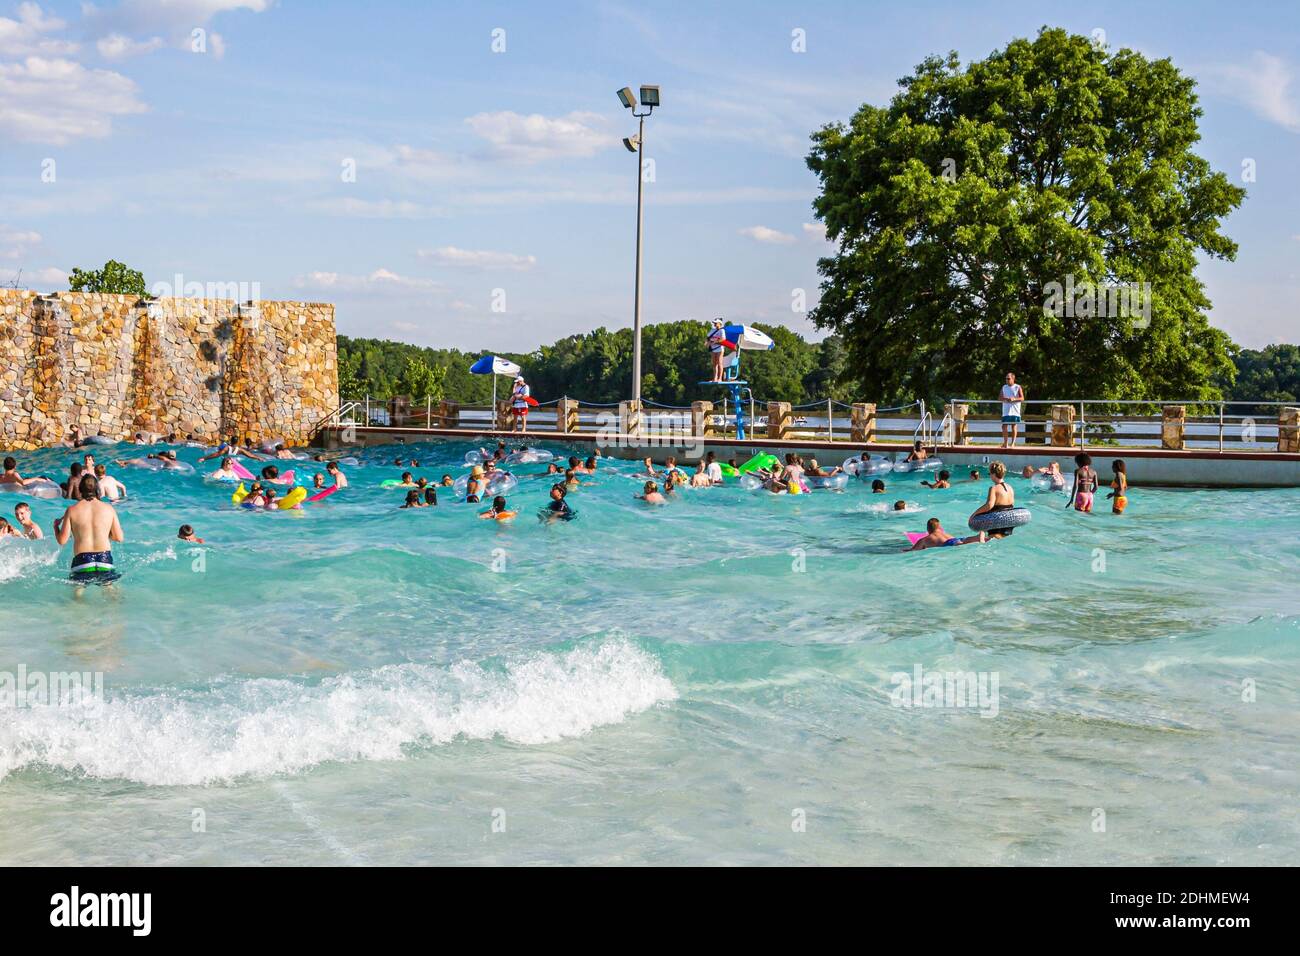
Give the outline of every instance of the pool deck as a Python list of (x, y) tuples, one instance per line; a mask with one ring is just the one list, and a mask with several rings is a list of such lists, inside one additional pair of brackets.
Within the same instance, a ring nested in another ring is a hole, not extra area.
[[(660, 462), (670, 454), (686, 464), (712, 450), (722, 462), (735, 456), (743, 459), (763, 450), (781, 455), (792, 451), (818, 459), (823, 468), (839, 464), (846, 458), (866, 452), (881, 454), (909, 451), (910, 443), (862, 443), (796, 438), (780, 441), (764, 437), (749, 439), (661, 437), (582, 432), (563, 434), (549, 431), (525, 433), (488, 430), (370, 427), (355, 426), (347, 446), (364, 446), (436, 440), (452, 440), (484, 444), (502, 440), (513, 445), (526, 442), (562, 444), (578, 448), (586, 446), (606, 457), (636, 460), (649, 456)], [(1104, 483), (1110, 478), (1112, 460), (1124, 459), (1130, 484), (1175, 487), (1300, 487), (1300, 455), (1261, 450), (1221, 451), (1210, 449), (1171, 450), (1112, 446), (1087, 446), (1087, 451)], [(1074, 469), (1073, 458), (1080, 448), (1022, 444), (1012, 448), (983, 445), (938, 445), (938, 455), (955, 472), (971, 468), (985, 469), (990, 461), (1003, 460), (1012, 474), (1027, 466), (1040, 467), (1057, 460), (1066, 473)], [(328, 448), (344, 447), (344, 427), (333, 426), (323, 429), (317, 439)]]

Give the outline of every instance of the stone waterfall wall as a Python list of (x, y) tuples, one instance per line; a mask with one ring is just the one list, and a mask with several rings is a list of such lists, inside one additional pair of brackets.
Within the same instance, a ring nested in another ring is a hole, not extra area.
[(192, 433), (204, 442), (225, 434), (303, 442), (315, 425), (338, 406), (336, 342), (333, 305), (301, 302), (261, 302), (246, 310), (229, 300), (169, 298), (146, 302), (134, 296), (65, 292), (43, 297), (29, 290), (0, 289), (0, 449), (31, 449), (64, 440), (73, 425), (87, 433), (126, 439), (138, 431)]

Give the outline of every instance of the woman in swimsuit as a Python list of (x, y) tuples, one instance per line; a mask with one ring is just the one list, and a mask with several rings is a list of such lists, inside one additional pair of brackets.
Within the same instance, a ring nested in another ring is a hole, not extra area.
[(1086, 513), (1091, 513), (1093, 507), (1094, 495), (1099, 483), (1097, 473), (1092, 467), (1091, 457), (1085, 453), (1081, 453), (1075, 456), (1076, 468), (1071, 496), (1075, 510)]
[[(993, 461), (989, 467), (991, 485), (985, 503), (970, 516), (994, 512), (1012, 510), (1015, 506), (1015, 490), (1005, 482), (1006, 466), (1002, 461)], [(1012, 534), (1014, 529), (1008, 527), (989, 529), (987, 533), (989, 538), (1000, 538)]]
[(1126, 466), (1124, 461), (1118, 459), (1113, 462), (1112, 467), (1114, 478), (1112, 482), (1112, 491), (1107, 497), (1113, 500), (1112, 514), (1122, 514), (1127, 506), (1127, 485)]

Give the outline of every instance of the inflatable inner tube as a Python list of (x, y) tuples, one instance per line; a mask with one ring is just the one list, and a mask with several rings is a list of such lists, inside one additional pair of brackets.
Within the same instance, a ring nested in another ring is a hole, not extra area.
[(842, 466), (844, 470), (850, 474), (860, 477), (867, 477), (890, 473), (894, 468), (893, 462), (883, 459), (871, 459), (864, 461), (859, 457), (853, 457), (845, 460)]
[(1031, 479), (1031, 489), (1036, 492), (1064, 492), (1066, 489), (1066, 482), (1064, 476), (1057, 478), (1045, 473), (1040, 473), (1034, 475)]
[(85, 437), (79, 441), (79, 446), (94, 445), (103, 445), (114, 444), (115, 440), (107, 436), (97, 435)]
[(32, 497), (44, 499), (62, 498), (62, 487), (49, 479), (38, 479), (23, 485), (6, 483), (0, 485), (0, 492), (22, 494)]
[(747, 461), (739, 466), (737, 470), (740, 474), (745, 474), (761, 468), (770, 470), (781, 465), (780, 460), (774, 455), (767, 453), (759, 453), (752, 457)]
[(847, 486), (849, 478), (847, 473), (842, 472), (837, 474), (827, 476), (805, 475), (805, 480), (809, 487), (815, 489), (821, 489), (842, 490)]
[(968, 521), (968, 527), (975, 532), (988, 531), (1004, 528), (1014, 528), (1023, 526), (1029, 523), (1031, 519), (1031, 513), (1028, 509), (1021, 507), (1014, 507), (1009, 509), (987, 512), (980, 514), (972, 515)]
[[(487, 478), (484, 486), (480, 492), (480, 498), (487, 496), (505, 495), (513, 491), (518, 484), (518, 480), (514, 475), (507, 472), (497, 472)], [(456, 479), (453, 489), (457, 497), (465, 497), (470, 476), (466, 475)]]
[(545, 463), (552, 461), (555, 457), (551, 452), (539, 449), (529, 449), (529, 450), (512, 453), (505, 458), (505, 462), (511, 464), (522, 464)]

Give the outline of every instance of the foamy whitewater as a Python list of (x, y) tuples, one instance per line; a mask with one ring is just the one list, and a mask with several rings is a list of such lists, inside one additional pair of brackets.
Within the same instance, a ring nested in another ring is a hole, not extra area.
[[(405, 491), (378, 487), (407, 469), (432, 479), (461, 476), (468, 443), (371, 449), (349, 473), (352, 488), (299, 512), (256, 514), (231, 507), (229, 486), (190, 476), (117, 469), (132, 497), (118, 506), (128, 542), (114, 550), (124, 577), (116, 587), (78, 589), (67, 582), (69, 548), (0, 539), (0, 682), (14, 674), (100, 674), (104, 699), (30, 698), (0, 714), (0, 863), (38, 863), (1288, 863), (1300, 847), (1300, 682), (1296, 675), (1300, 629), (1300, 492), (1144, 489), (1136, 465), (1128, 514), (1084, 516), (1012, 479), (1034, 521), (1004, 542), (904, 555), (905, 535), (934, 515), (959, 534), (988, 484), (932, 491), (919, 484), (928, 474), (885, 475), (885, 496), (854, 480), (845, 492), (779, 497), (734, 487), (689, 491), (661, 510), (635, 502), (640, 464), (613, 462), (571, 500), (578, 520), (544, 527), (535, 518), (551, 482), (541, 465), (518, 466), (514, 524), (482, 521), (446, 489), (436, 509), (398, 510)], [(64, 475), (73, 452), (20, 454), (23, 474)], [(0, 509), (27, 500), (47, 534), (63, 503), (0, 493)], [(192, 523), (206, 545), (178, 542), (179, 524)], [(970, 675), (969, 700), (952, 697), (953, 676)], [(124, 446), (92, 449), (104, 459), (139, 454)], [(395, 456), (421, 458), (421, 468), (393, 468)]]

